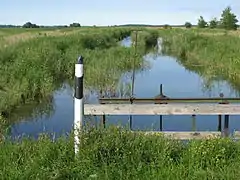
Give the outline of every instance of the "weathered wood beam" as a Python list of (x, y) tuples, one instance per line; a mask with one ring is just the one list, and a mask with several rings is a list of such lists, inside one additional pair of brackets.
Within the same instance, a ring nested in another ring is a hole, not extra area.
[(235, 115), (240, 114), (240, 105), (236, 104), (163, 104), (159, 105), (155, 104), (85, 104), (84, 107), (84, 114), (87, 115), (142, 115), (193, 115), (191, 114), (200, 115), (220, 115), (218, 114), (227, 115)]

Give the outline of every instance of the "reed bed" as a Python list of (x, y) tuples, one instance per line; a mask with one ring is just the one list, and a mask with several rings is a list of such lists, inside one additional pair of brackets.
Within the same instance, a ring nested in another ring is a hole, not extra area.
[(224, 34), (215, 36), (212, 30), (208, 32), (213, 34), (212, 36), (208, 35), (204, 35), (199, 29), (198, 31), (192, 30), (186, 31), (177, 29), (179, 30), (167, 30), (169, 31), (162, 30), (160, 33), (162, 37), (164, 37), (163, 49), (166, 54), (173, 55), (179, 58), (179, 62), (183, 64), (187, 68), (197, 72), (201, 75), (209, 79), (215, 80), (220, 79), (229, 81), (233, 87), (239, 90), (240, 80), (240, 53), (239, 49), (240, 45), (240, 39), (237, 37), (230, 34)]
[(120, 77), (123, 73), (132, 69), (133, 65), (133, 58), (135, 58), (136, 69), (140, 68), (143, 64), (142, 51), (135, 54), (134, 47), (124, 47), (119, 45), (119, 41), (131, 35), (133, 29), (127, 28), (83, 28), (82, 30), (75, 33), (68, 34), (61, 36), (38, 37), (26, 41), (17, 43), (5, 48), (0, 49), (0, 60), (1, 64), (0, 71), (1, 75), (0, 80), (0, 111), (5, 117), (18, 105), (24, 104), (33, 101), (41, 102), (41, 99), (48, 96), (65, 82), (72, 83), (74, 76), (74, 65), (79, 55), (85, 56), (84, 65), (84, 70), (85, 76), (84, 80), (85, 88), (93, 89), (110, 87), (116, 87)]

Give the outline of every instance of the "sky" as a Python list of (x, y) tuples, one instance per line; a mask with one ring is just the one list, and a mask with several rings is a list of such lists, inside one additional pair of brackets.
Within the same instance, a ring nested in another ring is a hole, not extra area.
[(154, 25), (165, 24), (169, 24), (174, 25), (183, 24), (188, 21), (196, 25), (198, 17), (201, 15), (208, 21), (215, 17), (219, 18), (223, 9), (230, 5), (232, 9), (232, 12), (236, 14), (240, 22), (240, 0), (171, 0), (120, 0), (116, 1), (112, 0), (37, 0), (0, 0), (0, 24), (9, 24), (22, 25), (28, 21), (40, 25), (68, 25), (74, 22), (78, 22), (82, 25), (103, 25), (136, 24), (150, 24)]

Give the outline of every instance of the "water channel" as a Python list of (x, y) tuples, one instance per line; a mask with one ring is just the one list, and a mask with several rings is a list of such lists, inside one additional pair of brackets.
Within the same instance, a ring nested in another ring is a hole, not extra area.
[[(158, 55), (150, 53), (144, 57), (151, 67), (149, 69), (143, 72), (137, 72), (135, 78), (135, 97), (150, 98), (159, 94), (159, 85), (163, 83), (164, 94), (170, 97), (219, 97), (219, 93), (224, 93), (225, 97), (236, 97), (238, 96), (234, 89), (225, 81), (217, 81), (211, 82), (211, 87), (206, 87), (206, 81), (196, 73), (189, 71), (178, 63), (176, 58), (159, 54)], [(54, 92), (51, 106), (54, 111), (49, 115), (43, 111), (41, 114), (34, 117), (26, 118), (19, 121), (14, 121), (11, 126), (11, 135), (15, 137), (21, 135), (29, 135), (35, 137), (40, 133), (46, 132), (49, 133), (55, 133), (57, 136), (63, 133), (67, 133), (71, 131), (73, 126), (73, 93), (72, 88), (67, 85)], [(192, 131), (192, 121), (191, 116), (163, 116), (163, 131)], [(159, 130), (160, 126), (159, 121), (159, 116), (134, 116), (132, 126), (133, 129), (150, 130)], [(216, 131), (218, 124), (218, 116), (196, 116), (196, 129), (203, 131)], [(127, 125), (128, 123), (129, 116), (107, 116), (107, 125), (112, 124), (118, 124)], [(230, 116), (230, 131), (236, 130), (240, 130), (240, 121), (238, 120), (238, 116)], [(97, 97), (93, 91), (88, 97), (88, 103), (97, 103)], [(122, 75), (121, 81), (130, 81), (128, 73)], [(131, 40), (128, 38), (121, 43), (126, 46), (131, 45)]]

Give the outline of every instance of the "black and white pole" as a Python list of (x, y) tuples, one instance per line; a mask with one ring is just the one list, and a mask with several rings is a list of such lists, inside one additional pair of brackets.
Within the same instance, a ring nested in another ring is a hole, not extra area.
[(77, 63), (75, 65), (75, 85), (74, 104), (74, 138), (75, 154), (78, 153), (79, 149), (80, 140), (79, 139), (79, 134), (81, 131), (82, 127), (84, 110), (83, 95), (83, 58), (81, 55), (78, 59)]

